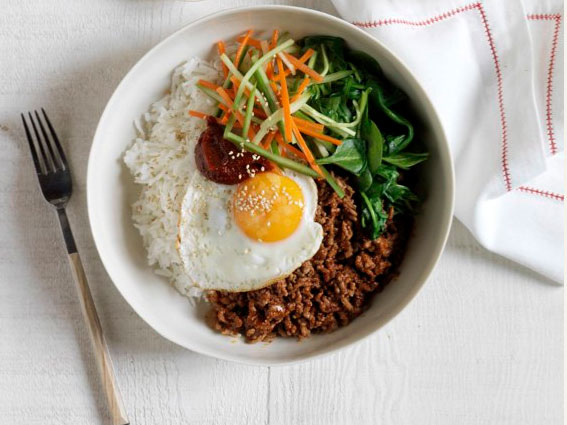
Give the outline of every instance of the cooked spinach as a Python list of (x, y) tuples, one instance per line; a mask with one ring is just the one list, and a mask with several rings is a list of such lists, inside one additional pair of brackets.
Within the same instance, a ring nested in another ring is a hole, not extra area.
[(368, 119), (363, 121), (361, 132), (362, 136), (366, 141), (368, 146), (367, 153), (369, 171), (373, 174), (377, 172), (382, 161), (383, 151), (384, 139), (380, 131), (374, 122)]
[(328, 36), (309, 36), (299, 41), (303, 53), (312, 48), (315, 52), (311, 66), (324, 77), (323, 82), (309, 86), (311, 97), (301, 116), (307, 119), (315, 119), (324, 124), (333, 137), (339, 137), (343, 142), (337, 147), (312, 139), (310, 143), (320, 144), (325, 154), (317, 159), (317, 163), (338, 166), (356, 176), (360, 195), (361, 223), (371, 238), (377, 238), (383, 232), (388, 218), (388, 209), (393, 208), (395, 214), (411, 214), (420, 200), (407, 186), (400, 184), (400, 170), (405, 171), (427, 159), (428, 153), (406, 151), (414, 139), (414, 126), (405, 116), (407, 95), (387, 80), (378, 62), (368, 54), (349, 48), (343, 38)]
[(352, 138), (354, 139), (349, 139), (343, 140), (341, 145), (337, 147), (334, 153), (327, 157), (317, 160), (317, 164), (334, 164), (358, 176), (366, 169), (367, 161), (366, 147), (363, 140)]
[(398, 167), (406, 170), (415, 165), (426, 160), (428, 157), (428, 153), (414, 153), (402, 152), (385, 157), (384, 161), (389, 163)]
[(383, 201), (378, 197), (369, 197), (365, 192), (361, 192), (361, 197), (364, 203), (362, 213), (361, 223), (363, 227), (369, 229), (370, 235), (372, 239), (376, 239), (384, 230), (388, 217), (383, 205)]

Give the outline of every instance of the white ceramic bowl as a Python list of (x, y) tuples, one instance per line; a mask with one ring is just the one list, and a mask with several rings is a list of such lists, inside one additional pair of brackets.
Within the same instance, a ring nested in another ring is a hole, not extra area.
[[(279, 6), (264, 6), (234, 9), (214, 14), (186, 26), (163, 41), (147, 53), (130, 71), (122, 81), (111, 98), (100, 120), (90, 153), (87, 182), (88, 212), (94, 239), (104, 266), (119, 291), (136, 312), (151, 326), (164, 337), (193, 351), (223, 359), (258, 365), (271, 365), (295, 362), (329, 353), (359, 341), (382, 327), (405, 307), (423, 285), (437, 262), (446, 241), (453, 211), (454, 179), (448, 146), (442, 127), (429, 99), (408, 69), (394, 54), (361, 30), (335, 17), (307, 9)], [(346, 327), (327, 335), (317, 335), (299, 343), (293, 339), (277, 339), (270, 344), (249, 344), (215, 333), (206, 325), (203, 317), (208, 307), (202, 304), (194, 307), (162, 278), (154, 274), (146, 262), (141, 239), (131, 220), (131, 205), (139, 192), (121, 161), (123, 153), (134, 137), (133, 121), (146, 111), (151, 103), (162, 97), (169, 84), (172, 70), (190, 56), (209, 58), (213, 56), (213, 44), (220, 39), (230, 39), (250, 28), (270, 31), (274, 28), (289, 31), (295, 39), (311, 34), (325, 34), (343, 37), (351, 47), (367, 52), (379, 61), (386, 75), (409, 95), (415, 112), (421, 119), (423, 127), (418, 129), (417, 137), (424, 142), (432, 157), (424, 164), (421, 183), (428, 195), (415, 225), (415, 234), (411, 240), (397, 279), (375, 298), (369, 310)]]

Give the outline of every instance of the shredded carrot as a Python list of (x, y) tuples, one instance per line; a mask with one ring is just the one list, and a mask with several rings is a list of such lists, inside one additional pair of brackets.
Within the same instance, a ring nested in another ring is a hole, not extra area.
[(296, 69), (290, 62), (287, 58), (288, 57), (284, 56), (282, 52), (281, 52), (276, 55), (282, 60), (282, 61), (286, 68), (287, 68), (281, 75), (285, 76), (284, 77), (289, 75), (288, 72), (292, 72), (290, 73), (295, 76), (297, 70)]
[(323, 77), (318, 73), (303, 63), (293, 56), (285, 52), (282, 52), (285, 56), (295, 67), (303, 72), (307, 75), (308, 75), (316, 81), (318, 82), (322, 82), (323, 81)]
[(193, 117), (204, 119), (206, 120), (209, 116), (208, 114), (199, 111), (193, 110), (189, 110), (189, 115)]
[(229, 118), (231, 114), (231, 110), (223, 104), (221, 103), (220, 102), (218, 106), (223, 112), (223, 113), (220, 120), (220, 123), (224, 125), (227, 123)]
[(233, 99), (231, 97), (225, 90), (223, 87), (218, 87), (216, 90), (217, 93), (222, 97), (225, 102), (227, 106), (232, 107), (233, 103)]
[[(223, 99), (225, 101), (227, 109), (232, 109), (233, 101), (227, 92), (222, 87), (218, 87), (216, 91)], [(244, 121), (244, 117), (240, 111), (230, 111), (235, 114), (235, 116), (240, 125), (243, 126)], [(255, 135), (255, 131), (251, 127), (248, 133), (248, 137), (252, 140)], [(221, 103), (219, 107), (224, 110)]]
[(263, 54), (265, 54), (270, 50), (269, 45), (269, 43), (265, 40), (261, 40), (260, 43), (260, 50), (261, 50)]
[[(315, 51), (313, 49), (309, 49), (298, 59), (297, 60), (302, 63), (305, 64), (309, 58), (313, 55)], [(289, 69), (285, 71), (287, 77), (292, 71)]]
[[(266, 73), (268, 77), (269, 80), (273, 80), (274, 76), (274, 68), (275, 66), (272, 59), (267, 64), (266, 69)], [(270, 50), (276, 47), (279, 35), (279, 31), (277, 29), (273, 30), (273, 31), (271, 40), (269, 44), (269, 50)]]
[(278, 151), (281, 156), (286, 157), (287, 157), (286, 151), (286, 147), (287, 143), (284, 141), (282, 136), (281, 133), (278, 132), (276, 135), (276, 139), (278, 147)]
[(305, 63), (309, 58), (310, 60), (311, 56), (316, 52), (311, 48), (309, 48), (299, 59), (300, 62)]
[[(217, 121), (219, 124), (226, 125), (228, 119), (233, 112), (231, 109), (224, 104), (223, 103), (219, 103), (218, 107), (223, 111), (223, 114), (221, 118), (217, 118)], [(234, 128), (242, 128), (242, 127), (241, 123), (237, 121), (237, 122), (234, 123)]]
[[(261, 40), (259, 40), (254, 38), (250, 38), (247, 40), (247, 44), (256, 48), (261, 49)], [(245, 36), (240, 35), (242, 36), (237, 37), (237, 41), (241, 43), (243, 42), (246, 36), (244, 35)]]
[(310, 82), (310, 78), (309, 77), (305, 77), (298, 88), (297, 91), (291, 99), (290, 102), (292, 103), (299, 99), (299, 98), (303, 93), (306, 88)]
[[(254, 130), (253, 126), (250, 126), (249, 129), (247, 137), (249, 138), (248, 142), (252, 140), (255, 136), (256, 135), (256, 131)], [(244, 138), (244, 135), (243, 136)]]
[(276, 134), (275, 130), (271, 132), (269, 132), (265, 138), (265, 139), (261, 146), (265, 149), (268, 149)]
[(306, 127), (303, 126), (298, 124), (298, 128), (300, 132), (321, 140), (327, 141), (335, 145), (341, 145), (342, 141), (340, 140), (324, 134), (313, 130), (312, 128)]
[(217, 48), (219, 55), (221, 55), (226, 52), (226, 50), (224, 42), (222, 40), (217, 42)]
[(211, 82), (206, 80), (200, 79), (198, 82), (198, 84), (210, 89), (215, 90), (216, 92), (216, 90), (219, 86)]
[(295, 116), (292, 116), (292, 118), (296, 124), (300, 129), (303, 128), (309, 128), (316, 132), (321, 133), (322, 133), (324, 129), (324, 125), (312, 122)]
[(236, 76), (232, 75), (230, 77), (230, 82), (231, 80), (232, 84), (238, 88), (240, 84), (240, 82)]
[(248, 30), (244, 36), (244, 37), (237, 50), (234, 63), (236, 67), (238, 67), (240, 62), (240, 59), (242, 55), (244, 48), (248, 42), (252, 33), (252, 30)]
[(279, 89), (274, 81), (269, 81), (270, 87), (271, 87), (275, 94), (279, 96), (280, 92), (280, 89)]
[(283, 73), (283, 64), (280, 58), (278, 56), (277, 62), (279, 74), (281, 75), (280, 82), (280, 97), (282, 104), (284, 115), (284, 120), (285, 132), (284, 137), (287, 142), (290, 142), (292, 138), (292, 120), (291, 116), (289, 95), (288, 91), (287, 84), (285, 77)]
[(274, 76), (273, 68), (274, 68), (273, 64), (273, 60), (270, 60), (267, 65), (266, 68), (266, 74), (269, 80), (273, 80)]
[[(312, 169), (322, 176), (322, 171), (304, 138), (303, 134), (339, 145), (342, 141), (324, 134), (324, 125), (316, 123), (291, 115), (291, 104), (299, 99), (312, 81), (321, 82), (324, 78), (313, 69), (308, 66), (307, 62), (316, 52), (312, 49), (307, 49), (300, 58), (284, 52), (267, 61), (265, 68), (270, 86), (277, 96), (283, 110), (283, 126), (282, 131), (269, 131), (260, 143), (263, 148), (269, 149), (276, 139), (279, 152), (283, 156), (291, 154), (306, 161)], [(225, 88), (205, 80), (199, 80), (199, 85), (215, 91), (222, 100), (218, 106), (222, 111), (219, 118), (215, 118), (216, 122), (226, 125), (230, 117), (234, 120), (234, 128), (242, 129), (244, 125), (244, 114), (242, 110), (242, 104), (236, 105), (234, 101), (237, 92), (242, 89), (242, 81), (230, 73), (229, 69), (222, 63), (225, 79), (230, 79), (231, 87)], [(271, 39), (264, 40), (252, 37), (253, 30), (249, 30), (237, 37), (239, 44), (233, 61), (237, 67), (242, 60), (247, 46), (251, 46), (247, 53), (251, 55), (255, 48), (264, 54), (278, 46), (279, 32), (276, 28), (272, 33)], [(261, 119), (266, 119), (267, 115), (259, 98), (251, 102), (249, 86), (244, 88), (243, 92), (253, 106), (252, 114)], [(305, 76), (291, 97), (286, 77), (296, 70), (300, 70)], [(241, 136), (245, 138), (253, 139), (261, 127), (255, 121), (250, 123), (248, 134)], [(198, 111), (190, 110), (188, 115), (208, 120), (211, 115)], [(218, 41), (217, 48), (219, 55), (226, 54), (226, 47), (224, 41)]]
[(198, 118), (205, 120), (207, 120), (212, 117), (213, 118), (214, 118), (217, 123), (222, 124), (222, 120), (219, 118), (217, 118), (202, 112), (194, 110), (189, 110), (188, 112), (190, 116)]
[[(240, 81), (233, 75), (234, 76), (231, 76), (230, 80), (235, 88), (236, 88), (237, 91), (240, 85)], [(250, 96), (251, 91), (247, 88), (249, 87), (245, 87), (244, 92), (247, 96)]]
[(272, 35), (270, 46), (270, 49), (272, 49), (276, 47), (279, 35), (279, 31), (276, 29), (274, 29)]
[(248, 136), (248, 142), (252, 140), (255, 137), (256, 133), (252, 126), (249, 127)]
[[(226, 52), (226, 50), (224, 42), (222, 40), (217, 43), (217, 48), (219, 56), (220, 56)], [(224, 77), (227, 78), (229, 73), (228, 67), (223, 63), (222, 62), (223, 74), (224, 72)]]
[(281, 137), (281, 133), (277, 133), (276, 135), (276, 139), (278, 143), (283, 149), (287, 150), (292, 153), (299, 158), (306, 160), (306, 158), (305, 154), (298, 149), (296, 148), (292, 145), (284, 141), (282, 135)]
[(293, 121), (292, 126), (294, 134), (301, 149), (305, 155), (307, 161), (311, 167), (313, 169), (321, 176), (323, 177), (323, 174), (312, 153), (308, 147), (296, 124)]

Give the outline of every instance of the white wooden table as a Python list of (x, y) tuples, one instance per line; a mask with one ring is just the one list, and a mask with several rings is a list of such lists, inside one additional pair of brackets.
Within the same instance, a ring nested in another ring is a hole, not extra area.
[[(481, 248), (462, 225), (455, 223), (446, 251), (432, 278), (409, 307), (385, 329), (359, 345), (327, 358), (294, 367), (256, 368), (237, 365), (200, 356), (176, 346), (160, 337), (133, 312), (111, 283), (100, 262), (91, 237), (86, 213), (85, 176), (88, 152), (97, 121), (106, 102), (121, 78), (146, 50), (183, 24), (218, 9), (257, 2), (209, 0), (199, 4), (165, 0), (2, 0), (0, 28), (0, 425), (108, 424), (104, 399), (54, 214), (39, 193), (19, 121), (19, 112), (43, 106), (47, 109), (64, 142), (75, 171), (75, 193), (68, 210), (108, 340), (132, 424), (279, 424), (401, 424), (464, 425), (469, 424), (552, 425), (562, 423), (563, 379), (563, 289), (518, 266)], [(299, 0), (284, 2), (335, 13), (329, 0)]]

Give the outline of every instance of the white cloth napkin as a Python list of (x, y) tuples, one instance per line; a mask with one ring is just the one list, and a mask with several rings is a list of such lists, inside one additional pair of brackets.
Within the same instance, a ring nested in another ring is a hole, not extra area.
[(558, 282), (563, 282), (564, 249), (563, 244), (564, 158), (563, 113), (563, 4), (561, 0), (529, 0), (515, 1), (487, 0), (469, 3), (445, 0), (332, 0), (342, 17), (370, 33), (400, 57), (414, 73), (433, 101), (446, 131), (453, 154), (457, 181), (455, 214), (486, 248), (520, 263)]

